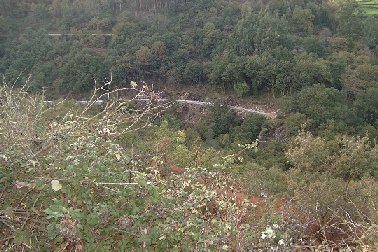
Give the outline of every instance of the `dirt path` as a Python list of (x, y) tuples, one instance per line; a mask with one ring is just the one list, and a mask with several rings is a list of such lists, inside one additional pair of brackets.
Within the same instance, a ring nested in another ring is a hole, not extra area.
[[(268, 118), (272, 119), (276, 117), (276, 111), (270, 112), (266, 112), (262, 110), (254, 108), (247, 108), (240, 106), (233, 106), (226, 104), (230, 107), (229, 108), (238, 112), (247, 113), (254, 113), (262, 115)], [(176, 102), (180, 104), (185, 104), (201, 106), (211, 106), (215, 104), (211, 102), (210, 102), (194, 100), (181, 99), (177, 99)], [(107, 101), (101, 100), (92, 101), (88, 101), (80, 100), (82, 101), (77, 101), (79, 104), (84, 105), (89, 105), (89, 103), (93, 103), (91, 105), (95, 106), (99, 106), (103, 105)], [(137, 98), (139, 99), (133, 99), (133, 101), (139, 101), (146, 102), (151, 101), (151, 99)], [(169, 101), (169, 99), (165, 99), (163, 98), (161, 99), (156, 99), (157, 102), (165, 102)], [(51, 105), (53, 105), (57, 102), (53, 101), (46, 101), (46, 104)]]

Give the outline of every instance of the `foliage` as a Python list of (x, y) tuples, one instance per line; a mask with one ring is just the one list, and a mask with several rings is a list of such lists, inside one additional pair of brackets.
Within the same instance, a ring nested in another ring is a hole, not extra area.
[[(198, 250), (246, 246), (253, 237), (252, 225), (238, 223), (244, 210), (240, 209), (225, 196), (215, 193), (215, 187), (226, 188), (227, 182), (221, 173), (207, 172), (207, 169), (195, 166), (187, 167), (185, 173), (163, 173), (167, 168), (169, 172), (171, 165), (164, 157), (164, 151), (146, 159), (135, 156), (134, 149), (127, 149), (116, 143), (118, 138), (124, 134), (129, 134), (137, 128), (143, 126), (144, 122), (139, 115), (119, 120), (124, 104), (111, 104), (103, 111), (92, 110), (87, 113), (81, 108), (62, 109), (63, 104), (48, 109), (41, 99), (34, 100), (15, 91), (2, 88), (1, 98), (7, 100), (0, 109), (5, 120), (1, 120), (1, 150), (2, 173), (6, 179), (2, 179), (2, 203), (0, 224), (7, 227), (2, 231), (5, 237), (14, 234), (18, 237), (17, 230), (30, 233), (33, 239), (27, 242), (15, 243), (18, 247), (29, 246), (39, 250), (59, 247), (65, 250), (76, 250), (91, 249), (96, 244), (102, 249), (127, 249), (138, 248), (165, 250), (169, 249), (188, 249), (194, 247)], [(171, 161), (182, 161), (182, 157), (192, 161), (189, 150), (184, 145), (186, 136), (182, 131), (172, 132), (164, 122), (155, 135), (165, 146), (167, 155), (173, 154), (178, 158)], [(30, 226), (26, 226), (9, 215), (3, 215), (3, 211), (14, 211), (18, 206), (35, 215)], [(14, 124), (14, 118), (19, 119), (28, 115), (28, 119), (23, 121), (30, 129), (24, 130), (21, 125)], [(14, 134), (16, 130), (31, 133), (14, 135), (14, 142), (4, 141), (8, 134)], [(202, 175), (214, 180), (205, 186), (198, 179)], [(28, 193), (28, 197), (16, 202), (11, 198)], [(18, 113), (7, 110), (18, 104)], [(38, 129), (38, 139), (35, 139), (33, 129)], [(243, 245), (236, 243), (237, 239), (243, 241)], [(190, 165), (189, 162), (176, 165)], [(33, 107), (36, 113), (30, 113)], [(33, 229), (37, 225), (41, 229)], [(13, 240), (11, 236), (6, 242)]]
[(95, 85), (95, 80), (102, 80), (109, 72), (107, 65), (104, 58), (98, 55), (92, 50), (85, 49), (81, 51), (72, 52), (73, 55), (68, 55), (68, 60), (62, 68), (62, 74), (63, 84), (62, 88), (71, 93), (88, 91), (92, 90)]
[(291, 112), (297, 112), (305, 115), (313, 120), (315, 125), (319, 125), (326, 122), (332, 119), (339, 121), (346, 122), (353, 116), (344, 100), (345, 99), (341, 93), (337, 90), (333, 88), (327, 88), (321, 85), (315, 85), (311, 87), (305, 88), (296, 94), (292, 97), (290, 99), (286, 106), (286, 111)]
[(358, 94), (354, 103), (354, 107), (356, 108), (357, 112), (357, 113), (365, 122), (370, 124), (372, 125), (376, 125), (378, 117), (378, 112), (377, 107), (378, 109), (377, 99), (374, 98), (377, 97), (378, 93), (378, 89), (376, 88), (368, 88), (367, 90)]
[[(214, 85), (230, 92), (236, 91), (239, 96), (258, 95), (267, 92), (272, 95), (285, 95), (318, 83), (331, 87), (348, 90), (352, 83), (364, 83), (364, 75), (354, 74), (353, 79), (341, 77), (345, 69), (353, 71), (373, 62), (366, 58), (361, 62), (341, 61), (329, 55), (350, 53), (352, 58), (357, 58), (361, 53), (360, 48), (369, 47), (364, 53), (376, 58), (376, 19), (367, 19), (356, 1), (352, 0), (331, 3), (327, 1), (269, 1), (252, 4), (235, 1), (128, 1), (121, 0), (91, 1), (66, 1), (24, 2), (14, 4), (9, 1), (3, 2), (0, 9), (2, 26), (0, 41), (1, 72), (5, 73), (8, 82), (15, 80), (21, 71), (30, 77), (30, 86), (38, 91), (47, 86), (50, 94), (67, 94), (79, 91), (81, 95), (86, 95), (95, 77), (98, 82), (111, 70), (115, 74), (113, 85), (122, 86), (132, 80), (142, 80), (161, 83)], [(66, 36), (47, 36), (48, 33), (62, 33)], [(94, 36), (89, 34), (103, 34)], [(24, 79), (17, 82), (24, 83)]]
[[(276, 202), (280, 200), (277, 195), (296, 195), (296, 200), (306, 202), (308, 194), (318, 192), (313, 189), (314, 183), (299, 189), (290, 182), (295, 179), (302, 180), (302, 176), (284, 172), (278, 168), (267, 169), (256, 164), (249, 156), (250, 151), (258, 154), (260, 147), (257, 141), (240, 145), (238, 152), (208, 149), (196, 144), (187, 147), (185, 130), (170, 127), (166, 120), (158, 126), (153, 124), (154, 116), (171, 104), (155, 105), (149, 102), (143, 110), (134, 110), (130, 103), (110, 100), (105, 108), (81, 107), (74, 102), (64, 102), (48, 108), (41, 96), (30, 96), (24, 92), (3, 87), (0, 91), (1, 105), (0, 130), (1, 194), (0, 223), (2, 240), (0, 246), (4, 248), (43, 250), (129, 250), (137, 249), (154, 250), (241, 250), (257, 247), (268, 248), (275, 246), (288, 248), (304, 241), (299, 231), (307, 229), (305, 223), (315, 216), (309, 214), (303, 219), (295, 219), (300, 228), (290, 226), (298, 212), (289, 210), (302, 205), (292, 205), (283, 212)], [(366, 139), (342, 137), (333, 143), (308, 135), (301, 135), (287, 153), (289, 160), (300, 169), (317, 160), (301, 155), (315, 149), (311, 144), (322, 145), (325, 151), (333, 152), (330, 169), (336, 177), (357, 179), (375, 172), (377, 152)], [(343, 209), (352, 214), (350, 219), (339, 219), (359, 223), (364, 231), (366, 244), (374, 244), (374, 228), (356, 215), (351, 204), (343, 203)], [(257, 116), (252, 116), (239, 127), (252, 134), (257, 134), (264, 120)], [(233, 121), (230, 113), (219, 122), (223, 129), (230, 130)], [(363, 211), (375, 224), (373, 205)], [(215, 106), (213, 113), (229, 113), (227, 108)], [(318, 208), (310, 202), (305, 205), (308, 214)], [(357, 204), (360, 196), (372, 197), (359, 191), (352, 199)], [(242, 183), (245, 194), (238, 192), (238, 181)], [(336, 196), (332, 194), (329, 198), (324, 199), (324, 206)], [(348, 236), (352, 241), (360, 237), (352, 235)], [(321, 160), (328, 159), (323, 155), (317, 155)], [(338, 189), (342, 188), (343, 182), (339, 181)]]
[(240, 126), (236, 127), (233, 129), (233, 133), (235, 140), (243, 144), (251, 143), (255, 141), (255, 140), (259, 138), (260, 133), (262, 130), (266, 120), (264, 116), (257, 114), (251, 114), (246, 116)]
[[(318, 1), (274, 0), (249, 2), (232, 0), (158, 0), (154, 1), (90, 0), (14, 1), (2, 0), (0, 6), (0, 139), (0, 250), (71, 251), (199, 251), (290, 250), (298, 246), (349, 247), (363, 250), (367, 244), (377, 248), (377, 157), (378, 117), (377, 91), (378, 73), (377, 18), (368, 17), (375, 1)], [(149, 95), (150, 89), (146, 82), (156, 83), (163, 87), (167, 84), (201, 85), (206, 91), (210, 84), (232, 98), (234, 93), (246, 103), (256, 104), (250, 98), (258, 100), (285, 98), (284, 108), (271, 120), (255, 114), (239, 115), (221, 102), (198, 114), (198, 125), (186, 119), (170, 101), (138, 103), (114, 99), (116, 91), (111, 90), (103, 106), (95, 107), (95, 100), (104, 98), (98, 87), (112, 74), (112, 88), (121, 88), (128, 98), (139, 92)], [(93, 89), (93, 95), (88, 104), (79, 104), (74, 101), (56, 101), (53, 107), (43, 101), (48, 97), (88, 97)], [(43, 90), (43, 95), (31, 95)]]
[[(46, 84), (56, 78), (54, 74), (55, 71), (53, 65), (55, 63), (50, 61), (56, 57), (56, 50), (48, 39), (45, 30), (32, 31), (30, 28), (15, 41), (13, 41), (14, 45), (7, 48), (3, 61), (5, 73), (6, 82), (13, 83), (17, 86), (21, 86), (21, 83), (25, 83), (26, 79), (32, 83), (29, 85), (37, 88), (44, 86), (39, 81)], [(34, 74), (36, 75), (36, 79), (34, 78)]]
[(320, 137), (315, 137), (310, 133), (303, 132), (293, 140), (292, 146), (288, 148), (286, 155), (287, 159), (292, 163), (293, 167), (302, 171), (329, 173), (346, 180), (355, 179), (360, 179), (365, 176), (371, 176), (377, 174), (377, 146), (372, 147), (367, 137), (362, 138), (358, 138), (343, 136), (336, 137), (336, 139), (328, 141)]
[(210, 108), (209, 121), (208, 120), (209, 127), (208, 131), (209, 129), (212, 138), (216, 138), (221, 135), (229, 133), (231, 131), (232, 127), (238, 124), (236, 115), (234, 111), (230, 109), (226, 106), (219, 104), (217, 104)]
[(339, 28), (339, 32), (346, 37), (351, 39), (355, 39), (361, 36), (362, 31), (362, 25), (363, 25), (361, 20), (362, 12), (361, 8), (355, 0), (347, 0), (345, 1), (340, 1), (339, 6), (338, 16)]
[(234, 90), (237, 96), (241, 98), (244, 97), (245, 97), (250, 93), (249, 88), (249, 86), (245, 83), (236, 83), (238, 84), (234, 84)]
[[(360, 244), (364, 244), (366, 242), (365, 238), (357, 238), (354, 228), (357, 222), (362, 231), (375, 217), (368, 212), (374, 211), (377, 198), (373, 196), (376, 192), (373, 186), (374, 182), (368, 179), (357, 181), (351, 181), (347, 184), (341, 179), (331, 177), (327, 174), (307, 173), (299, 175), (294, 172), (288, 176), (288, 184), (289, 189), (293, 194), (294, 203), (292, 207), (286, 206), (287, 212), (294, 216), (293, 221), (298, 228), (292, 231), (291, 236), (304, 235), (306, 240), (316, 243), (321, 241), (324, 246), (331, 246), (340, 242), (347, 243), (352, 240)], [(368, 240), (373, 238), (370, 233)], [(372, 201), (366, 201), (369, 197)]]

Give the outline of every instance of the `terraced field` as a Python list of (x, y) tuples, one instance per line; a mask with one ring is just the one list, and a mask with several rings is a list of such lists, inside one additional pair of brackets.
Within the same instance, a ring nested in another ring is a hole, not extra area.
[(367, 15), (373, 15), (378, 17), (378, 0), (359, 0), (358, 2), (362, 5)]

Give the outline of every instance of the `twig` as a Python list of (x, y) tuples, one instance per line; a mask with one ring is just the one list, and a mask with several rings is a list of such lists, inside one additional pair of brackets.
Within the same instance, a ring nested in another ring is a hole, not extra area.
[[(97, 98), (93, 100), (91, 100), (95, 97), (95, 93), (101, 89), (95, 89), (94, 94), (89, 102), (87, 106), (82, 112), (82, 114), (83, 114), (89, 110), (96, 102), (96, 101), (101, 100), (102, 97), (115, 93), (119, 92), (120, 91), (129, 90), (140, 91), (134, 88), (121, 88), (119, 89), (118, 89), (105, 93), (101, 95)], [(131, 99), (134, 100), (134, 99), (135, 98)]]
[(11, 236), (9, 237), (8, 237), (4, 239), (0, 240), (0, 244), (9, 240), (14, 239), (15, 239), (15, 236)]
[(138, 185), (138, 183), (114, 183), (108, 182), (110, 183), (102, 182), (96, 182), (96, 185)]
[(15, 79), (11, 87), (12, 91), (16, 83), (26, 69), (26, 67), (23, 71), (22, 70), (16, 79)]

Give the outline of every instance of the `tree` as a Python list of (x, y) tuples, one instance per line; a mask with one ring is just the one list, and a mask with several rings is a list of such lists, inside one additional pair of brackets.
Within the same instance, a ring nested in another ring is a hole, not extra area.
[(203, 49), (204, 57), (209, 57), (213, 51), (217, 46), (218, 42), (222, 39), (222, 32), (218, 29), (216, 28), (215, 24), (211, 22), (206, 22), (203, 28), (204, 39), (203, 37)]
[(314, 27), (313, 29), (314, 16), (309, 9), (304, 9), (298, 6), (295, 6), (293, 12), (288, 15), (289, 19), (289, 27), (292, 29), (294, 33), (302, 35), (308, 35), (312, 34)]
[(330, 73), (332, 81), (332, 87), (336, 88), (340, 90), (341, 90), (343, 86), (342, 81), (342, 77), (346, 70), (347, 66), (347, 58), (342, 54), (335, 54), (331, 55), (327, 58), (328, 62), (328, 66)]
[(235, 28), (228, 45), (237, 55), (244, 56), (251, 55), (257, 51), (260, 51), (272, 49), (280, 45), (287, 46), (288, 25), (286, 20), (270, 14), (268, 13), (260, 13), (258, 14), (252, 13), (246, 16), (241, 19)]
[(338, 28), (338, 32), (343, 36), (347, 38), (348, 40), (353, 41), (361, 37), (363, 30), (363, 12), (359, 4), (356, 0), (343, 0), (339, 2), (339, 9), (337, 13)]
[(265, 51), (261, 53), (256, 53), (253, 55), (246, 58), (244, 66), (244, 80), (249, 85), (249, 89), (251, 93), (255, 90), (269, 90), (273, 95), (276, 93), (284, 94), (290, 92), (292, 87), (293, 79), (292, 68), (293, 70), (292, 55), (285, 47), (280, 46), (275, 48), (271, 51)]
[(294, 73), (294, 82), (293, 89), (299, 89), (303, 87), (310, 86), (319, 83), (323, 84), (327, 84), (331, 82), (331, 75), (328, 66), (327, 61), (323, 59), (319, 58), (312, 54), (303, 53), (294, 56), (294, 61), (295, 63), (293, 71)]
[(246, 83), (248, 84), (249, 88), (250, 94), (252, 94), (254, 90), (261, 90), (266, 85), (267, 81), (269, 78), (269, 67), (270, 63), (272, 60), (270, 53), (266, 52), (259, 54), (255, 54), (246, 58), (245, 66), (244, 67), (244, 71), (246, 78)]
[(141, 66), (147, 66), (151, 64), (152, 58), (152, 53), (149, 47), (145, 46), (141, 46), (139, 50), (136, 51), (136, 63), (140, 65)]
[(377, 100), (378, 94), (378, 87), (371, 87), (366, 90), (357, 94), (356, 100), (354, 102), (354, 106), (356, 110), (357, 114), (358, 117), (362, 118), (365, 122), (370, 124), (373, 125), (378, 128), (378, 98)]
[(185, 68), (183, 78), (184, 76), (184, 82), (190, 84), (197, 84), (202, 83), (205, 79), (205, 74), (203, 65), (200, 62), (192, 60), (190, 61), (189, 61)]
[(210, 113), (208, 118), (209, 128), (210, 129), (212, 133), (212, 137), (215, 138), (223, 134), (225, 134), (230, 133), (231, 129), (239, 123), (237, 119), (235, 111), (234, 111), (230, 109), (226, 106), (218, 104), (217, 104), (210, 108)]
[(370, 17), (366, 19), (364, 23), (364, 29), (363, 29), (366, 41), (369, 47), (369, 48), (374, 49), (378, 44), (378, 22), (377, 18), (373, 17)]
[(242, 73), (243, 65), (241, 58), (232, 53), (225, 52), (223, 55), (214, 58), (212, 63), (212, 67), (209, 78), (212, 83), (222, 86), (226, 90), (230, 90), (233, 86), (235, 84), (242, 80), (241, 73)]
[(297, 112), (306, 115), (308, 118), (313, 119), (315, 126), (319, 126), (320, 124), (325, 123), (329, 120), (334, 120), (342, 122), (348, 122), (351, 116), (351, 112), (346, 104), (345, 98), (342, 96), (341, 92), (336, 89), (332, 88), (328, 88), (323, 85), (318, 84), (310, 87), (305, 87), (291, 98), (285, 109), (288, 112)]
[(63, 90), (72, 94), (79, 92), (86, 92), (94, 88), (94, 80), (101, 81), (105, 77), (109, 75), (109, 67), (106, 63), (104, 58), (97, 54), (93, 50), (86, 49), (74, 51), (65, 57), (66, 62), (63, 67), (62, 72), (63, 83), (62, 90)]
[(377, 63), (378, 61), (378, 19), (374, 17), (369, 17), (371, 18), (366, 19), (364, 23), (364, 37), (366, 42), (369, 47), (369, 48), (374, 54)]
[(353, 97), (360, 92), (365, 90), (371, 87), (376, 87), (378, 80), (378, 65), (375, 65), (367, 63), (357, 64), (356, 68), (352, 66), (347, 67), (346, 71), (342, 76), (342, 80), (343, 88)]
[(305, 37), (303, 40), (303, 48), (309, 53), (311, 53), (315, 54), (319, 57), (323, 57), (325, 56), (327, 51), (326, 47), (325, 42), (316, 37)]
[(13, 43), (5, 53), (5, 63), (4, 65), (6, 78), (10, 82), (15, 81), (20, 74), (20, 77), (15, 85), (24, 85), (30, 73), (32, 78), (34, 74), (39, 74), (39, 71), (43, 71), (41, 66), (55, 57), (55, 50), (47, 35), (45, 30), (32, 31), (30, 28), (24, 33), (22, 34), (18, 40), (13, 42)]

